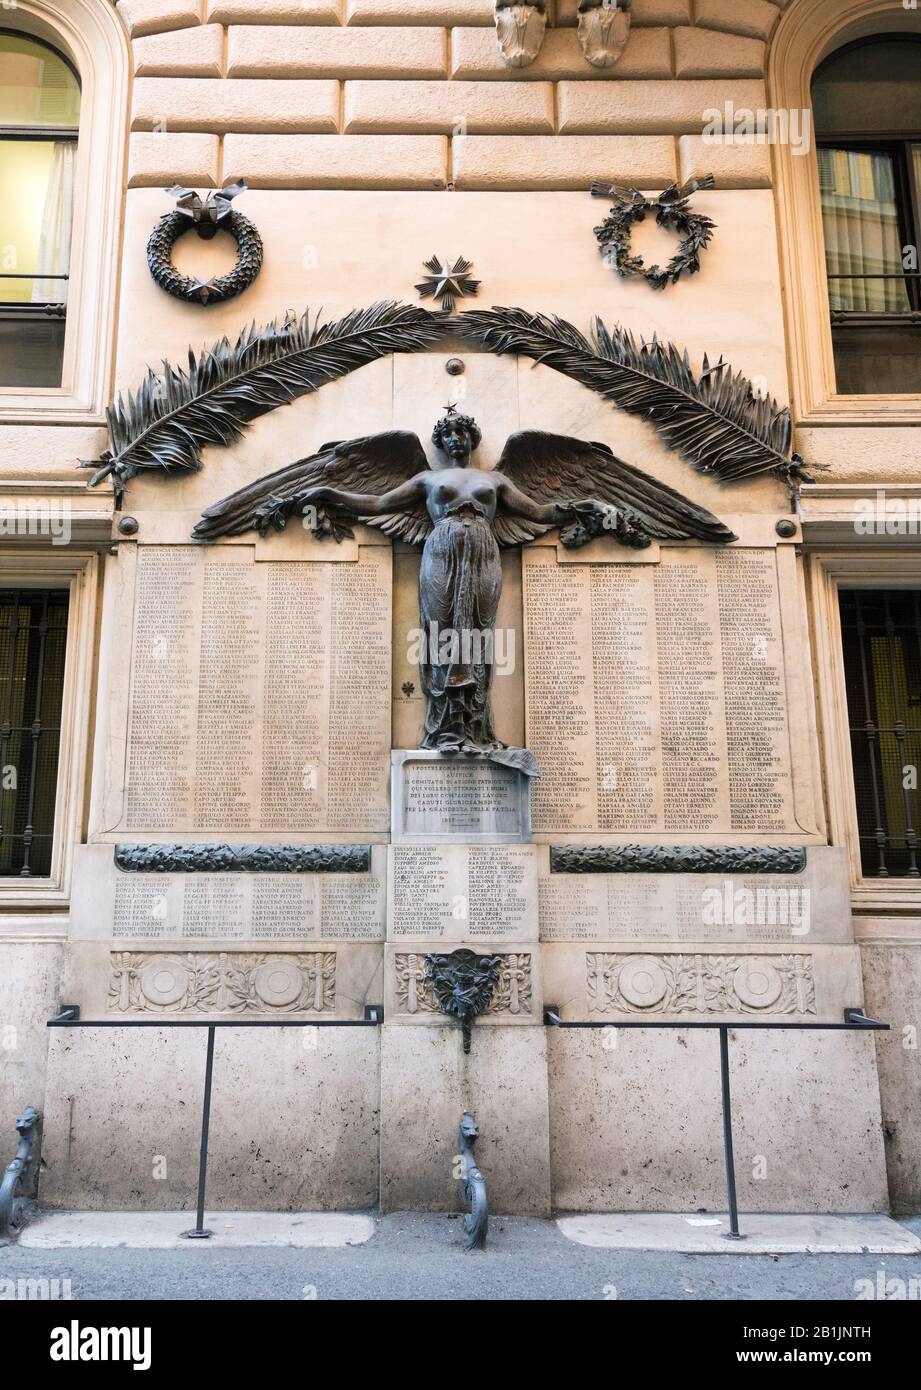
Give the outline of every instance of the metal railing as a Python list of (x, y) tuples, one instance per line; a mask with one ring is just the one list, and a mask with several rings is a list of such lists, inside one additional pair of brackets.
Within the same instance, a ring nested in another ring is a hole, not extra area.
[(698, 1021), (669, 1022), (647, 1019), (635, 1020), (565, 1021), (560, 1017), (557, 1006), (544, 1006), (544, 1025), (566, 1029), (662, 1029), (683, 1030), (690, 1029), (719, 1030), (721, 1091), (725, 1170), (730, 1222), (727, 1239), (745, 1239), (739, 1228), (733, 1146), (729, 1061), (729, 1031), (740, 1030), (835, 1031), (889, 1031), (889, 1025), (869, 1018), (858, 1008), (845, 1008), (842, 1023), (820, 1022), (808, 1023), (756, 1020), (733, 1022)]
[(383, 1021), (383, 1005), (366, 1005), (362, 1019), (311, 1020), (292, 1020), (260, 1019), (194, 1020), (150, 1019), (124, 1020), (118, 1019), (82, 1020), (79, 1005), (64, 1005), (58, 1014), (47, 1023), (48, 1028), (122, 1028), (126, 1027), (179, 1028), (207, 1028), (208, 1032), (202, 1112), (196, 1215), (196, 1226), (182, 1233), (188, 1239), (208, 1239), (214, 1232), (204, 1227), (204, 1214), (214, 1057), (215, 1029), (223, 1027), (236, 1028), (247, 1027), (332, 1028), (379, 1027)]

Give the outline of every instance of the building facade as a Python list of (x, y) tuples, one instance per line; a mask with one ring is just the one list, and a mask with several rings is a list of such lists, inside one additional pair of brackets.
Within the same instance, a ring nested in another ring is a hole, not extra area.
[[(731, 1023), (740, 1202), (754, 1210), (917, 1210), (921, 1201), (921, 801), (921, 13), (903, 0), (669, 0), (495, 8), (485, 0), (14, 0), (0, 19), (2, 298), (0, 305), (0, 740), (0, 1137), (28, 1103), (43, 1117), (41, 1200), (58, 1206), (175, 1208), (194, 1191), (206, 1029), (175, 1024), (357, 1022), (383, 1004), (383, 1026), (218, 1029), (209, 1200), (228, 1208), (450, 1207), (460, 1113), (474, 1112), (495, 1210), (693, 1210), (723, 1206), (717, 1032), (686, 1025)], [(529, 829), (502, 798), (520, 773), (500, 770), (483, 835), (458, 810), (471, 788), (422, 755), (418, 531), (366, 517), (338, 538), (282, 517), (274, 484), (259, 491), (260, 518), (205, 542), (192, 529), (220, 499), (334, 442), (409, 430), (437, 462), (431, 430), (448, 405), (477, 420), (479, 465), (531, 479), (540, 502), (599, 496), (631, 525), (653, 495), (615, 472), (619, 458), (718, 519), (735, 539), (660, 525), (641, 549), (606, 522), (578, 548), (557, 529), (503, 531), (491, 698), (498, 740), (536, 756)], [(441, 1007), (428, 957), (464, 948), (496, 956), (494, 988), (466, 1051)], [(522, 430), (561, 436), (563, 443), (515, 464), (506, 442)], [(64, 1003), (117, 1028), (46, 1028)], [(544, 1008), (610, 1027), (572, 1032), (544, 1025)], [(833, 1030), (858, 1009), (891, 1031)]]

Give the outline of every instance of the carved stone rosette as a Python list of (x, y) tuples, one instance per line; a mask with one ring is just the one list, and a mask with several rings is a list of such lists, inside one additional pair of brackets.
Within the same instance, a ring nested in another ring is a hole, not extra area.
[(813, 957), (805, 954), (748, 955), (686, 954), (641, 954), (590, 952), (586, 953), (586, 977), (589, 1009), (592, 1014), (675, 1014), (706, 1015), (732, 1013), (816, 1015)]
[(127, 1013), (264, 1014), (312, 1012), (327, 1013), (335, 1009), (336, 952), (328, 951), (292, 953), (190, 952), (116, 952), (111, 955), (108, 1007), (111, 1012)]
[(522, 67), (530, 65), (538, 56), (543, 42), (547, 21), (544, 3), (506, 3), (502, 0), (497, 0), (495, 12), (498, 46), (504, 62), (510, 67)]
[(582, 51), (588, 62), (594, 66), (603, 68), (613, 66), (622, 54), (629, 35), (631, 22), (631, 0), (582, 0), (578, 13), (578, 37)]

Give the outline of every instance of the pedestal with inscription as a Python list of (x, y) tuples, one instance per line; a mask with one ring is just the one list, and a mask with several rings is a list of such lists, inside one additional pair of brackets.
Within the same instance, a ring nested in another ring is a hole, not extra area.
[[(458, 1206), (453, 1171), (457, 1124), (465, 1109), (475, 1115), (492, 1157), (488, 1176), (491, 1210), (531, 1215), (547, 1215), (551, 1207), (546, 1050), (542, 1018), (538, 932), (538, 847), (531, 843), (529, 779), (519, 771), (482, 757), (446, 755), (425, 750), (395, 750), (392, 755), (392, 842), (388, 853), (387, 940), (385, 951), (385, 1020), (382, 1042), (381, 1202), (384, 1210), (415, 1206), (448, 1211)], [(492, 996), (473, 1027), (470, 1054), (464, 1054), (460, 1027), (439, 1008), (430, 958), (462, 947), (499, 960)]]

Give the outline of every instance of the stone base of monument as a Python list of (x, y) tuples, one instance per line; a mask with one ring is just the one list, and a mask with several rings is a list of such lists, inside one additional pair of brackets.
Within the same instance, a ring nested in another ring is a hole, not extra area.
[[(723, 1149), (718, 1036), (716, 1030), (613, 1030), (552, 1031), (548, 1039), (549, 1099), (553, 1201), (556, 1211), (630, 1212), (725, 1211), (727, 1196)], [(739, 1030), (732, 1034), (730, 1067), (736, 1180), (740, 1212), (884, 1212), (889, 1210), (873, 1035), (855, 1033)]]
[[(436, 756), (399, 753), (394, 776), (409, 769), (413, 795), (401, 803), (450, 841), (374, 844), (357, 873), (326, 871), (250, 872), (172, 866), (167, 872), (121, 868), (112, 843), (85, 845), (78, 854), (67, 966), (36, 1002), (26, 957), (11, 957), (34, 1017), (43, 1020), (65, 999), (81, 1004), (81, 1026), (49, 1029), (40, 1199), (55, 1209), (178, 1211), (195, 1205), (208, 1021), (220, 1022), (216, 1035), (206, 1201), (211, 1211), (458, 1210), (458, 1125), (466, 1110), (480, 1126), (477, 1154), (494, 1214), (544, 1215), (557, 1212), (720, 1212), (726, 1205), (717, 1024), (728, 1024), (738, 1202), (741, 1212), (884, 1212), (888, 1204), (875, 1039), (866, 1033), (821, 1030), (864, 1002), (859, 950), (853, 941), (843, 851), (810, 846), (803, 872), (580, 872), (554, 869), (547, 843), (477, 841), (444, 827), (441, 780), (466, 769)], [(493, 958), (494, 987), (472, 1026), (470, 1053), (432, 973), (458, 950)], [(495, 796), (497, 784), (519, 795), (518, 773), (473, 760), (473, 801), (457, 792), (461, 808), (493, 805), (494, 819), (527, 807)], [(310, 1023), (361, 1024), (366, 1006), (384, 1004), (384, 1025), (313, 1028)], [(545, 1000), (562, 1022), (599, 1025), (581, 1030), (544, 1025)], [(896, 1030), (882, 1037), (883, 1056), (903, 1055)]]
[(458, 1125), (465, 1110), (474, 1115), (480, 1132), (476, 1158), (485, 1176), (491, 1213), (549, 1217), (551, 1202), (546, 1040), (543, 1029), (476, 1024), (470, 1054), (464, 1055), (460, 1027), (417, 1028), (398, 1025), (384, 1028), (381, 1053), (381, 1210), (416, 1209), (450, 1212), (461, 1209), (458, 1196)]
[[(222, 1029), (216, 1029), (207, 1188), (209, 1210), (332, 1211), (375, 1207), (378, 1201), (380, 1032), (377, 1028), (307, 1029)], [(147, 1210), (195, 1209), (207, 1029), (146, 1028), (50, 1030), (40, 1201), (45, 1207)]]

